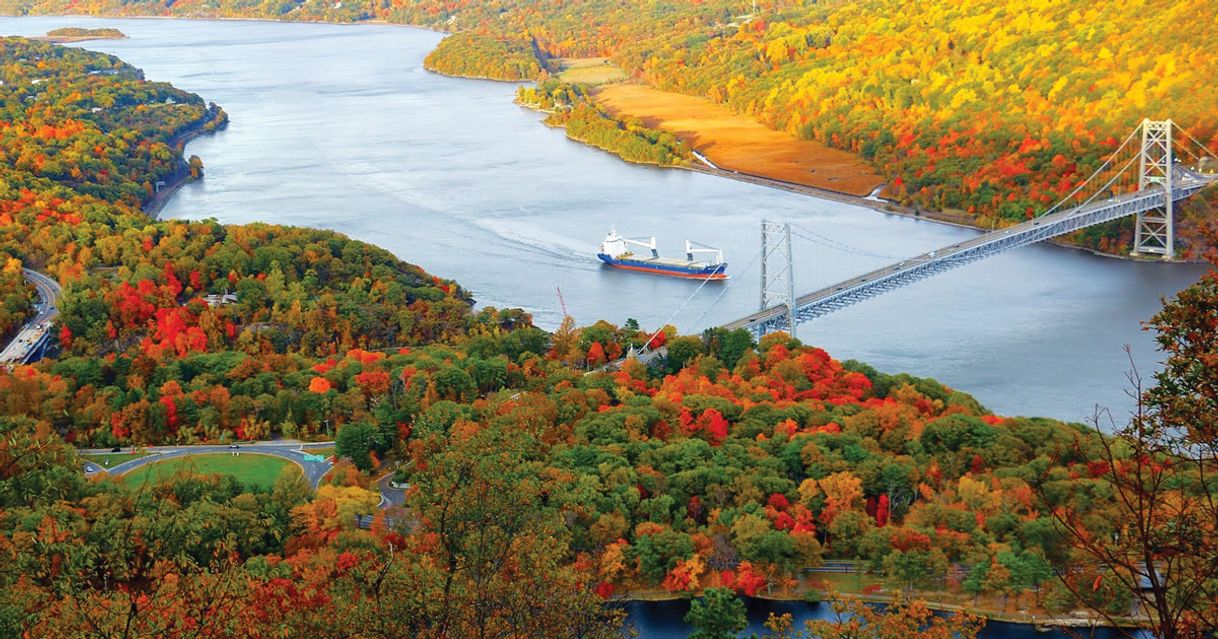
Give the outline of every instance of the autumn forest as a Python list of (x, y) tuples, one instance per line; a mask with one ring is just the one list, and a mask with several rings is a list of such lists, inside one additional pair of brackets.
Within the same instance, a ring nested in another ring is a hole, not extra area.
[[(1148, 326), (1158, 338), (1166, 367), (1130, 390), (1142, 400), (1133, 419), (1087, 425), (995, 414), (965, 392), (931, 380), (838, 359), (787, 335), (711, 329), (698, 336), (632, 322), (540, 329), (522, 309), (477, 308), (462, 285), (335, 232), (277, 225), (161, 220), (146, 215), (159, 183), (199, 178), (205, 159), (183, 157), (182, 140), (225, 126), (223, 106), (151, 78), (114, 56), (17, 38), (0, 38), (0, 331), (6, 342), (32, 314), (36, 296), (21, 269), (44, 272), (64, 287), (46, 359), (0, 370), (0, 637), (497, 637), (610, 638), (622, 636), (624, 600), (688, 597), (695, 638), (735, 637), (746, 598), (896, 602), (885, 612), (838, 602), (871, 635), (847, 624), (796, 628), (779, 616), (768, 622), (769, 637), (975, 637), (984, 623), (974, 615), (932, 616), (935, 599), (1017, 621), (1021, 612), (1148, 628), (1163, 639), (1212, 637), (1218, 622), (1217, 466), (1218, 269), (1170, 301)], [(484, 1), (377, 3), (4, 1), (0, 11), (262, 16), (343, 21), (381, 19), (453, 29), (427, 63), (454, 76), (542, 80), (519, 95), (576, 138), (642, 163), (679, 164), (692, 152), (672, 135), (608, 114), (586, 87), (552, 78), (551, 58), (607, 55), (638, 82), (713, 99), (777, 129), (858, 153), (884, 172), (892, 198), (915, 205), (964, 211), (980, 223), (1020, 220), (1058, 198), (1153, 104), (1191, 127), (1192, 136), (1218, 146), (1218, 102), (1193, 87), (1217, 76), (1205, 31), (1178, 27), (1180, 20), (1213, 25), (1218, 7), (1195, 1), (1160, 14), (1131, 3), (890, 2), (758, 3), (759, 11), (715, 0), (683, 3)], [(274, 440), (334, 441), (334, 468), (314, 485), (292, 466), (267, 488), (224, 475), (183, 471), (156, 483), (84, 477), (82, 450)], [(1210, 246), (1206, 193), (1185, 216), (1195, 254)], [(385, 516), (377, 484), (386, 475), (407, 486), (405, 506)], [(1103, 250), (1119, 250), (1129, 231), (1119, 226), (1077, 240)], [(664, 353), (647, 364), (624, 356), (644, 345)], [(837, 580), (826, 567), (846, 562), (859, 577)], [(1152, 29), (1127, 30), (1134, 19), (1158, 21)]]
[[(428, 0), (408, 2), (174, 2), (87, 0), (4, 0), (0, 12), (263, 18), (349, 22), (384, 20), (454, 31), (428, 58), (428, 67), (447, 74), (509, 80), (545, 78), (558, 69), (561, 57), (607, 56), (635, 81), (669, 91), (707, 98), (789, 134), (857, 153), (887, 179), (884, 196), (909, 208), (945, 212), (983, 228), (1022, 221), (1050, 207), (1086, 178), (1142, 118), (1173, 118), (1188, 134), (1211, 147), (1218, 145), (1218, 101), (1202, 87), (1218, 74), (1208, 41), (1218, 8), (1203, 0), (1172, 2), (1014, 2), (1007, 0), (920, 3), (913, 7), (890, 0), (835, 2), (713, 0), (654, 4), (640, 10), (633, 2), (598, 1), (574, 3), (527, 0)], [(656, 139), (657, 150), (644, 152), (630, 122), (594, 117), (587, 109), (575, 115), (575, 137), (635, 161), (671, 165), (684, 159)], [(1215, 198), (1211, 193), (1184, 206), (1179, 233), (1187, 255), (1200, 259), (1209, 243)], [(1127, 253), (1133, 225), (1120, 222), (1071, 236), (1067, 241), (1109, 253)]]

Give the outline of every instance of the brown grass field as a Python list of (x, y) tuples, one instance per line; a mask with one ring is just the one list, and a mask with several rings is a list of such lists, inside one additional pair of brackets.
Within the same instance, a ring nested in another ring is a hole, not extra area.
[(670, 131), (720, 168), (858, 196), (866, 196), (884, 182), (863, 159), (852, 153), (829, 148), (817, 142), (799, 139), (787, 133), (770, 129), (749, 117), (732, 113), (728, 108), (703, 98), (667, 92), (637, 84), (613, 84), (600, 87), (595, 92), (597, 100), (618, 117), (637, 117), (650, 127)]

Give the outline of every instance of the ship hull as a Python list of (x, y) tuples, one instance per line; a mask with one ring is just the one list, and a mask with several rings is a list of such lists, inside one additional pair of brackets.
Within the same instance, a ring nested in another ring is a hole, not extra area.
[(696, 280), (710, 280), (715, 281), (728, 279), (726, 272), (727, 263), (709, 265), (693, 263), (683, 264), (672, 261), (640, 260), (614, 258), (602, 253), (597, 256), (607, 265), (614, 268), (662, 276)]

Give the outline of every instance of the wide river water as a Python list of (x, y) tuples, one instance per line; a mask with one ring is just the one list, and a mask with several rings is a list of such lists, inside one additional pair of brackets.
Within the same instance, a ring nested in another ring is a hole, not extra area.
[[(578, 323), (636, 318), (647, 328), (671, 321), (685, 332), (741, 317), (757, 308), (759, 220), (782, 220), (876, 254), (906, 257), (970, 237), (976, 232), (690, 172), (637, 166), (575, 142), (540, 124), (541, 115), (512, 104), (515, 84), (446, 78), (423, 70), (422, 60), (442, 35), (422, 30), (387, 26), (346, 26), (233, 21), (101, 20), (82, 18), (0, 18), (0, 33), (36, 36), (58, 26), (116, 26), (130, 39), (94, 41), (79, 45), (113, 53), (144, 70), (149, 79), (169, 82), (223, 105), (232, 118), (227, 131), (192, 142), (187, 150), (205, 161), (206, 179), (179, 190), (162, 213), (165, 218), (214, 218), (231, 224), (258, 221), (328, 228), (380, 245), (438, 275), (457, 279), (484, 305), (523, 307), (544, 327), (555, 327), (561, 317), (557, 287)], [(856, 358), (887, 371), (929, 376), (970, 393), (997, 412), (1084, 420), (1098, 404), (1126, 414), (1127, 343), (1143, 373), (1151, 372), (1158, 358), (1152, 338), (1139, 327), (1158, 309), (1160, 299), (1195, 281), (1202, 267), (1124, 262), (1053, 246), (1033, 246), (993, 258), (866, 302), (800, 327), (798, 336), (842, 359)], [(598, 264), (594, 252), (611, 225), (627, 235), (656, 235), (664, 254), (678, 254), (687, 238), (724, 248), (733, 280), (696, 289), (699, 283), (611, 270)], [(796, 292), (806, 292), (876, 267), (887, 260), (830, 250), (796, 239)]]
[[(976, 232), (679, 170), (640, 167), (564, 138), (563, 131), (544, 128), (539, 114), (512, 104), (515, 85), (448, 78), (424, 71), (423, 58), (442, 35), (401, 27), (150, 19), (0, 18), (0, 33), (36, 35), (61, 26), (118, 27), (131, 38), (82, 44), (119, 55), (148, 74), (217, 102), (232, 116), (228, 129), (189, 144), (206, 165), (206, 180), (182, 188), (162, 213), (165, 218), (216, 218), (226, 223), (262, 222), (319, 226), (377, 244), (434, 273), (458, 280), (483, 304), (528, 309), (541, 326), (554, 327), (561, 318), (557, 287), (578, 323), (635, 318), (648, 328), (670, 320), (685, 332), (737, 318), (758, 308), (759, 220), (783, 220), (867, 252), (904, 257), (962, 240)], [(1098, 404), (1126, 411), (1124, 344), (1131, 344), (1139, 369), (1149, 373), (1158, 358), (1150, 336), (1139, 328), (1165, 297), (1196, 280), (1203, 270), (1196, 265), (1123, 262), (1054, 246), (1033, 246), (945, 274), (799, 327), (799, 336), (841, 359), (858, 358), (883, 370), (929, 376), (969, 392), (1000, 413), (1083, 419)], [(696, 289), (699, 283), (604, 269), (593, 254), (611, 224), (627, 235), (656, 235), (663, 253), (678, 253), (687, 238), (724, 248), (733, 280)], [(830, 250), (796, 239), (797, 292), (809, 291), (875, 267), (886, 260)]]
[[(638, 320), (648, 328), (669, 321), (688, 332), (755, 311), (758, 301), (758, 229), (761, 218), (789, 222), (847, 245), (884, 255), (913, 255), (969, 237), (975, 232), (694, 173), (630, 165), (540, 125), (541, 115), (512, 105), (512, 84), (447, 78), (424, 71), (421, 61), (442, 36), (428, 31), (386, 26), (345, 26), (232, 21), (102, 20), (79, 18), (0, 18), (0, 33), (30, 36), (61, 26), (118, 27), (131, 38), (79, 45), (112, 53), (145, 70), (148, 78), (172, 83), (222, 105), (232, 118), (226, 131), (191, 142), (187, 152), (203, 157), (207, 178), (180, 190), (161, 214), (166, 218), (215, 218), (228, 224), (258, 221), (328, 228), (382, 246), (434, 273), (456, 279), (486, 305), (523, 307), (544, 327), (555, 327), (561, 318), (557, 287), (577, 322)], [(1157, 359), (1152, 338), (1139, 328), (1167, 297), (1196, 280), (1202, 267), (1124, 262), (1052, 246), (1033, 246), (964, 268), (800, 326), (799, 336), (841, 358), (857, 358), (889, 372), (908, 371), (968, 391), (997, 412), (1082, 420), (1099, 404), (1127, 412), (1124, 345), (1130, 345), (1140, 370), (1150, 373)], [(728, 285), (682, 281), (614, 271), (599, 265), (594, 250), (611, 225), (628, 235), (656, 235), (665, 253), (677, 253), (687, 238), (724, 248), (734, 277)], [(828, 250), (796, 239), (796, 288), (803, 293), (880, 265), (881, 259)], [(684, 602), (630, 605), (631, 619), (646, 639), (685, 637)], [(755, 631), (769, 609), (795, 612), (801, 618), (824, 614), (824, 607), (752, 603)], [(984, 634), (991, 639), (1032, 634), (1028, 627), (992, 623)]]

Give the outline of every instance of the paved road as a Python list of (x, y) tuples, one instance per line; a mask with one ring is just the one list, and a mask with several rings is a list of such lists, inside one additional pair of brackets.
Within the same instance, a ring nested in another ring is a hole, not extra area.
[[(329, 459), (319, 462), (304, 459), (309, 450), (334, 446), (334, 442), (316, 442), (304, 443), (297, 441), (276, 441), (241, 443), (235, 449), (227, 445), (209, 445), (157, 446), (142, 449), (147, 455), (106, 469), (92, 461), (85, 461), (84, 472), (90, 476), (105, 471), (114, 476), (121, 476), (145, 465), (170, 459), (203, 454), (230, 454), (234, 452), (242, 454), (262, 454), (276, 456), (290, 460), (302, 468), (312, 487), (316, 490), (325, 474), (334, 466)], [(380, 508), (401, 513), (405, 506), (406, 490), (392, 486), (393, 473), (389, 473), (379, 479), (376, 484), (381, 497)], [(113, 453), (112, 449), (80, 449), (80, 454), (106, 454)]]
[(40, 299), (35, 303), (35, 316), (28, 321), (4, 349), (0, 351), (0, 364), (19, 364), (29, 361), (32, 353), (45, 344), (50, 332), (53, 321), (59, 313), (58, 300), (62, 291), (57, 282), (45, 275), (32, 270), (23, 268), (24, 277), (36, 287)]
[(56, 281), (48, 276), (27, 268), (23, 268), (24, 277), (36, 287), (40, 300), (35, 306), (37, 314), (30, 323), (50, 322), (59, 314), (58, 300), (63, 291)]
[[(169, 459), (202, 454), (232, 454), (264, 454), (288, 459), (301, 467), (311, 486), (316, 490), (322, 478), (331, 469), (332, 464), (328, 459), (324, 461), (311, 461), (306, 459), (310, 449), (332, 447), (334, 442), (319, 442), (303, 443), (296, 441), (245, 442), (233, 449), (228, 445), (156, 446), (141, 449), (149, 455), (108, 468), (109, 474), (116, 476), (122, 475), (145, 465)], [(103, 454), (113, 452), (109, 449), (84, 449), (80, 453)], [(91, 475), (90, 466), (97, 468), (96, 464), (89, 462), (86, 466), (86, 473)]]
[(396, 488), (392, 484), (393, 473), (389, 473), (379, 479), (377, 482), (378, 489), (382, 497), (381, 507), (385, 509), (398, 508), (404, 508), (406, 499), (406, 493), (405, 489)]

